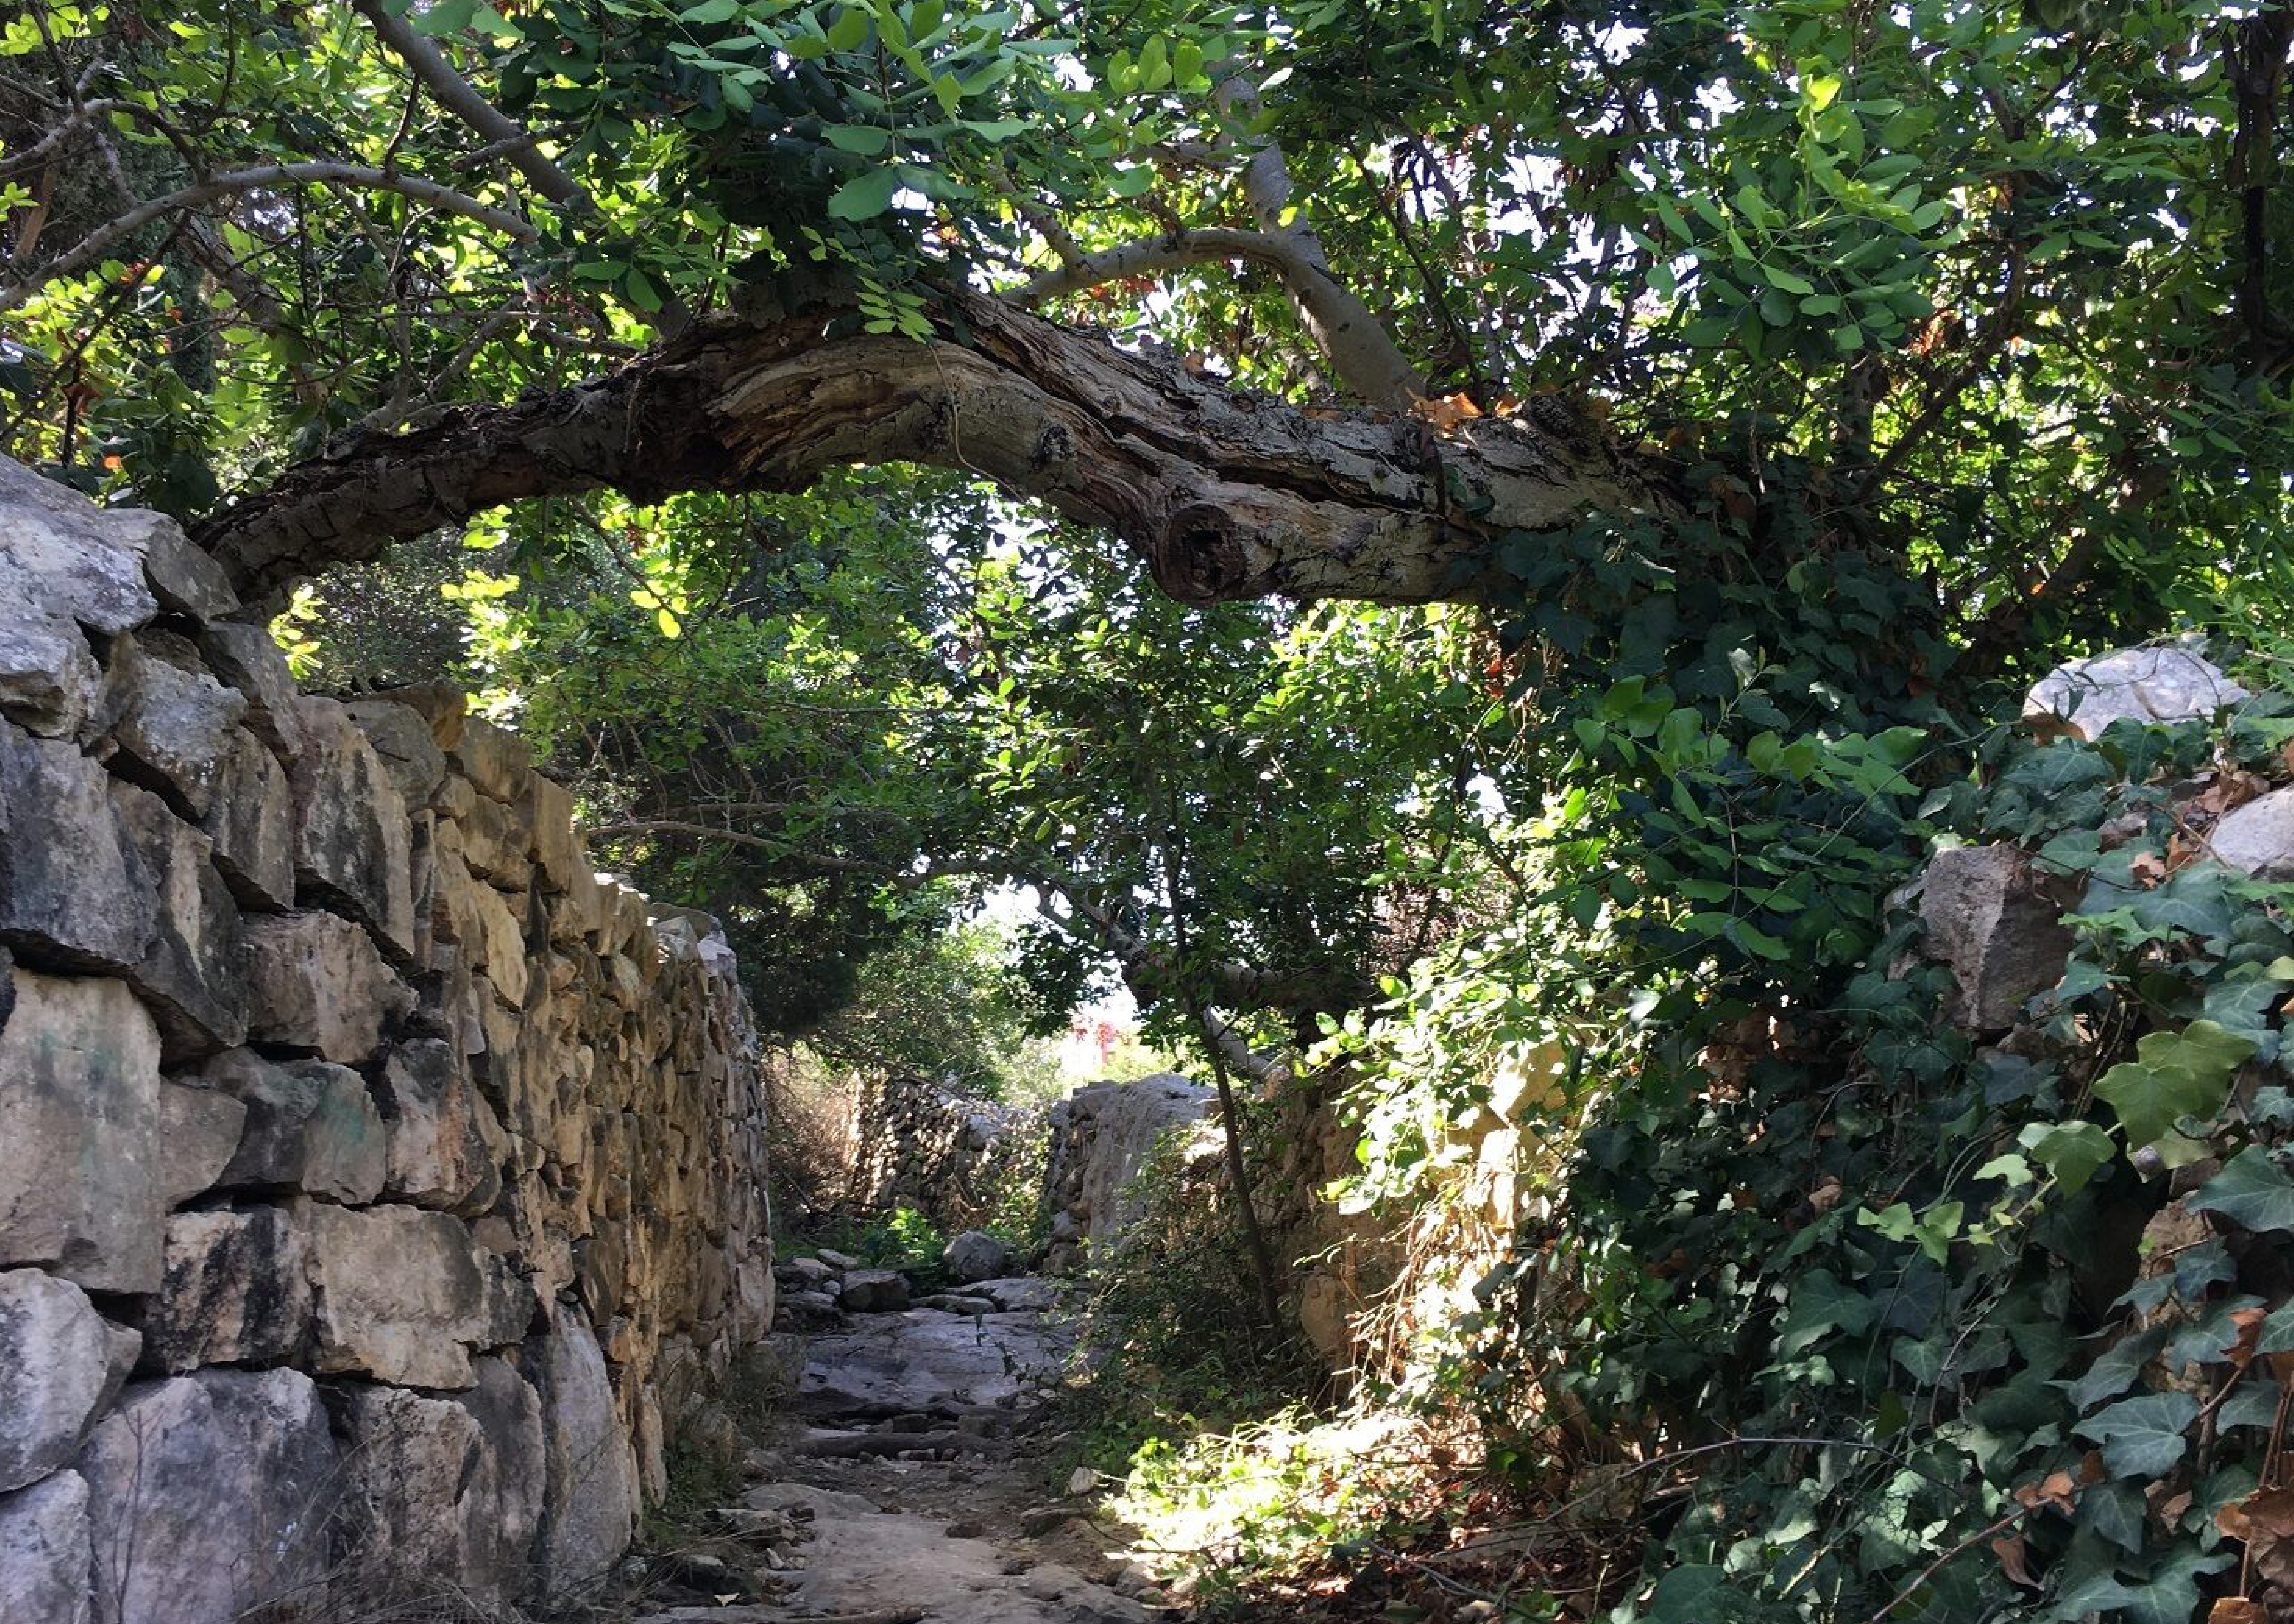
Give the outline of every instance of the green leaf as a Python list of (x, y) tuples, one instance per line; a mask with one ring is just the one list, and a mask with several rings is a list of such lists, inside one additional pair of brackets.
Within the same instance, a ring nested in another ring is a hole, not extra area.
[(2018, 1138), (2034, 1159), (2048, 1170), (2066, 1197), (2076, 1194), (2116, 1155), (2116, 1145), (2107, 1132), (2095, 1123), (2083, 1120), (2050, 1125), (2030, 1124)]
[(860, 6), (847, 6), (826, 30), (826, 38), (831, 48), (841, 53), (856, 49), (867, 36), (871, 20), (869, 13)]
[(2184, 1205), (2190, 1213), (2217, 1212), (2250, 1230), (2266, 1232), (2294, 1230), (2294, 1181), (2290, 1181), (2269, 1151), (2259, 1146), (2250, 1146), (2239, 1153)]
[(739, 0), (700, 0), (697, 4), (679, 12), (680, 20), (689, 24), (708, 25), (727, 21), (738, 13), (740, 7)]
[(2220, 1108), (2236, 1068), (2254, 1053), (2252, 1039), (2229, 1032), (2214, 1021), (2196, 1020), (2179, 1033), (2153, 1032), (2139, 1040), (2136, 1060), (2113, 1066), (2095, 1085), (2095, 1092), (2111, 1103), (2125, 1127), (2129, 1146), (2140, 1148), (2162, 1138), (2184, 1116), (2205, 1119)]
[(2144, 1394), (2118, 1402), (2078, 1424), (2077, 1433), (2101, 1444), (2104, 1468), (2113, 1477), (2158, 1477), (2172, 1468), (2187, 1452), (2185, 1432), (2199, 1414), (2200, 1401), (2188, 1393)]
[(439, 0), (438, 4), (414, 16), (411, 25), (416, 33), (433, 37), (453, 34), (468, 27), (476, 9), (476, 0)]
[(891, 133), (883, 127), (866, 125), (831, 125), (824, 127), (822, 133), (830, 144), (840, 150), (865, 157), (878, 157), (891, 146)]
[(867, 220), (886, 212), (899, 184), (899, 169), (888, 166), (862, 174), (842, 186), (830, 197), (826, 209), (832, 218), (851, 221)]

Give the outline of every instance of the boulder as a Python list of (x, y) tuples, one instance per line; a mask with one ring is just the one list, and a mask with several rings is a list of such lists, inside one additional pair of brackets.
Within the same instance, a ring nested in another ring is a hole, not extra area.
[(414, 947), (409, 811), (383, 764), (340, 702), (306, 695), (299, 702), (304, 746), (289, 774), (296, 810), (295, 862), (298, 895), (354, 917), (372, 931), (386, 952), (401, 960), (411, 957)]
[(1011, 1274), (1013, 1259), (1012, 1248), (1002, 1240), (984, 1231), (976, 1230), (962, 1232), (948, 1242), (942, 1253), (942, 1264), (950, 1279), (961, 1286)]
[(108, 1624), (232, 1624), (268, 1603), (292, 1596), (303, 1608), (323, 1607), (341, 1466), (314, 1384), (299, 1371), (211, 1369), (135, 1386), (92, 1434), (76, 1466), (87, 1484), (97, 1617)]
[(301, 751), (303, 734), (297, 689), (284, 654), (263, 626), (226, 622), (203, 628), (198, 643), (207, 665), (225, 684), (241, 694), (248, 705), (247, 726), (286, 763), (292, 763)]
[(110, 734), (115, 751), (109, 763), (114, 772), (162, 796), (188, 819), (199, 820), (210, 810), (223, 779), (226, 760), (248, 709), (246, 698), (197, 667), (188, 644), (178, 648), (161, 634), (148, 634), (153, 646), (148, 649), (130, 636), (118, 639), (110, 658), (111, 701), (121, 713)]
[(841, 1251), (826, 1247), (816, 1248), (816, 1255), (819, 1263), (836, 1273), (841, 1274), (860, 1267), (860, 1260)]
[(279, 1208), (260, 1206), (245, 1211), (213, 1210), (175, 1214), (167, 1222), (163, 1288), (143, 1319), (145, 1355), (154, 1368), (179, 1374), (208, 1364), (273, 1362), (290, 1360), (303, 1350), (309, 1338), (313, 1301), (301, 1235)]
[(156, 616), (159, 606), (144, 581), (143, 562), (153, 534), (172, 524), (156, 514), (108, 511), (12, 460), (0, 459), (0, 714), (48, 737), (77, 734), (94, 703), (99, 678), (85, 631), (117, 635)]
[(427, 807), (447, 770), (446, 755), (435, 741), (430, 720), (416, 710), (387, 699), (362, 699), (346, 702), (346, 710), (375, 751), (404, 805), (411, 809)]
[(384, 961), (365, 932), (348, 922), (324, 912), (249, 917), (245, 922), (249, 952), (248, 976), (251, 995), (249, 1033), (258, 1042), (316, 1054), (343, 1064), (360, 1064), (374, 1052), (386, 1026), (415, 1007), (414, 995)]
[(402, 1386), (465, 1389), (474, 1382), (469, 1350), (484, 1344), (489, 1327), (486, 1274), (464, 1224), (451, 1215), (394, 1205), (352, 1209), (306, 1200), (296, 1204), (293, 1221), (304, 1235), (316, 1303), (317, 1353), (313, 1368), (321, 1373), (358, 1373)]
[(69, 742), (34, 738), (0, 722), (0, 941), (28, 962), (56, 969), (124, 970), (142, 962), (155, 927), (156, 908), (152, 879), (121, 826), (109, 792), (109, 776)]
[(388, 1133), (388, 1165), (385, 1190), (393, 1199), (476, 1216), (492, 1208), (501, 1190), (496, 1148), (504, 1136), (492, 1108), (473, 1084), (462, 1058), (451, 1045), (435, 1039), (401, 1043), (392, 1049), (374, 1089)]
[(2276, 789), (2233, 809), (2220, 819), (2208, 839), (2212, 854), (2225, 864), (2256, 878), (2276, 882), (2294, 879), (2294, 787)]
[(87, 1484), (77, 1474), (65, 1470), (12, 1494), (0, 1494), (0, 1617), (13, 1624), (90, 1624), (93, 1619), (92, 1568)]
[(274, 914), (294, 906), (294, 808), (286, 775), (272, 751), (247, 730), (236, 730), (224, 759), (216, 800), (200, 826), (213, 842), (215, 863), (241, 907)]
[(852, 1270), (844, 1274), (839, 1303), (848, 1312), (889, 1312), (904, 1311), (910, 1305), (907, 1283), (896, 1270)]
[(2030, 690), (2022, 711), (2023, 719), (2040, 736), (2066, 735), (2087, 741), (2097, 739), (2112, 721), (2126, 719), (2147, 725), (2206, 718), (2248, 697), (2246, 690), (2195, 652), (2179, 646), (2167, 645), (2123, 649), (2067, 662), (2048, 674)]
[(45, 1476), (72, 1458), (89, 1428), (118, 1391), (136, 1357), (138, 1336), (103, 1319), (78, 1287), (34, 1269), (0, 1271), (0, 1491), (17, 1490)]
[(2013, 1024), (2027, 999), (2060, 980), (2072, 940), (2071, 932), (2059, 922), (2068, 906), (2032, 874), (2024, 854), (2011, 843), (1940, 850), (1930, 861), (1922, 879), (1921, 910), (1926, 954), (1950, 966), (1956, 988), (1946, 1012), (1955, 1024), (1978, 1033), (2000, 1031)]
[(163, 1080), (159, 1090), (157, 1135), (157, 1173), (162, 1205), (172, 1209), (216, 1185), (239, 1148), (247, 1116), (246, 1107), (237, 1099), (211, 1088)]
[(784, 1281), (800, 1289), (818, 1287), (834, 1278), (836, 1271), (816, 1257), (794, 1257), (777, 1266), (775, 1272)]
[(210, 860), (214, 848), (208, 837), (179, 819), (161, 798), (125, 783), (110, 786), (123, 829), (157, 885), (154, 928), (145, 955), (124, 975), (151, 1009), (162, 1036), (164, 1062), (175, 1064), (239, 1044), (247, 1035), (250, 999), (246, 978), (247, 946), (241, 914), (222, 875)]
[(354, 1205), (373, 1200), (382, 1190), (387, 1172), (387, 1135), (364, 1081), (355, 1071), (323, 1060), (270, 1061), (243, 1048), (215, 1058), (201, 1074), (206, 1084), (241, 1103), (247, 1112), (240, 1141), (218, 1181), (226, 1188), (294, 1190)]
[(538, 1342), (547, 1470), (547, 1484), (541, 1547), (542, 1590), (554, 1595), (594, 1580), (612, 1567), (630, 1544), (638, 1507), (635, 1460), (619, 1422), (606, 1363), (590, 1323), (578, 1310), (555, 1306), (550, 1334)]
[(52, 978), (18, 968), (0, 970), (12, 989), (12, 1004), (0, 1030), (0, 1263), (41, 1263), (92, 1291), (150, 1292), (159, 1285), (164, 1205), (156, 1140), (159, 1112), (159, 1033), (150, 1015), (124, 983), (106, 978)]

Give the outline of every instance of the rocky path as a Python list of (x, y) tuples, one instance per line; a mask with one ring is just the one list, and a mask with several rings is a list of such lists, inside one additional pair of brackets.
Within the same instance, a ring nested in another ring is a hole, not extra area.
[(785, 1427), (749, 1459), (754, 1481), (728, 1520), (746, 1519), (765, 1558), (770, 1602), (657, 1611), (636, 1624), (1142, 1624), (1173, 1614), (1142, 1576), (1110, 1556), (1109, 1542), (1085, 1519), (1086, 1502), (1056, 1495), (1041, 1428), (1048, 1393), (1062, 1375), (1073, 1344), (1045, 1280), (1018, 1277), (965, 1287), (964, 1299), (928, 1298), (929, 1306), (850, 1313), (809, 1337)]

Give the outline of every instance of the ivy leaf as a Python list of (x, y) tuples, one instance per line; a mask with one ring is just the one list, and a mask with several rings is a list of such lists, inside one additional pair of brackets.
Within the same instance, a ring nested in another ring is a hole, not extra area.
[(2267, 1354), (2294, 1352), (2294, 1299), (2267, 1316), (2260, 1328), (2256, 1347), (2257, 1353)]
[(2187, 1451), (2186, 1431), (2200, 1409), (2197, 1399), (2189, 1393), (2173, 1393), (2142, 1395), (2118, 1402), (2078, 1424), (2077, 1433), (2101, 1444), (2104, 1468), (2113, 1477), (2158, 1477), (2172, 1468)]
[(2111, 1104), (2125, 1127), (2130, 1146), (2147, 1146), (2168, 1133), (2182, 1116), (2209, 1117), (2220, 1108), (2236, 1068), (2255, 1052), (2253, 1040), (2230, 1032), (2213, 1021), (2200, 1019), (2178, 1033), (2154, 1032), (2139, 1040), (2136, 1060), (2115, 1065), (2095, 1084), (2095, 1092)]
[(1778, 1349), (1786, 1358), (1800, 1352), (1835, 1330), (1856, 1334), (1869, 1328), (1876, 1311), (1871, 1297), (1841, 1281), (1830, 1271), (1819, 1269), (1810, 1272), (1792, 1292), (1789, 1310), (1779, 1333)]
[(2294, 1230), (2294, 1181), (2290, 1181), (2273, 1156), (2261, 1146), (2250, 1146), (2238, 1154), (2184, 1205), (2189, 1212), (2217, 1212), (2250, 1230), (2266, 1232)]
[(2065, 1197), (2077, 1194), (2116, 1153), (2116, 1145), (2106, 1131), (2095, 1123), (2082, 1120), (2050, 1125), (2032, 1125), (2025, 1128), (2018, 1140), (2037, 1161), (2053, 1174)]

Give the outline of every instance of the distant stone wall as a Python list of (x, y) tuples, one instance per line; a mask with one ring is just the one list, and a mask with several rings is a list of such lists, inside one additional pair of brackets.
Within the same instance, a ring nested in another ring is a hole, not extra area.
[(905, 1206), (923, 1212), (942, 1230), (954, 1233), (989, 1219), (1003, 1181), (1014, 1174), (1032, 1153), (1042, 1112), (1002, 1105), (955, 1092), (927, 1078), (907, 1073), (862, 1078), (855, 1090), (850, 1135), (851, 1163), (845, 1199), (858, 1212), (881, 1212)]
[(640, 1503), (663, 1492), (663, 1399), (723, 1371), (772, 1319), (762, 1090), (729, 950), (699, 915), (650, 914), (645, 898), (592, 873), (562, 788), (536, 775), (514, 736), (462, 716), (460, 696), (435, 688), (344, 702), (297, 694), (280, 651), (170, 522), (146, 513), (109, 512), (0, 460), (0, 1617), (12, 1624), (224, 1624), (268, 1602), (267, 1618), (324, 1617), (334, 1600), (452, 1587), (496, 1596), (560, 1589), (599, 1575), (627, 1547)]

